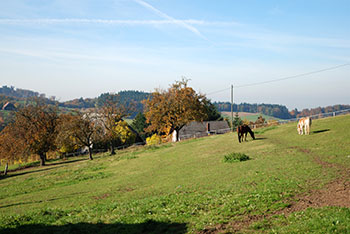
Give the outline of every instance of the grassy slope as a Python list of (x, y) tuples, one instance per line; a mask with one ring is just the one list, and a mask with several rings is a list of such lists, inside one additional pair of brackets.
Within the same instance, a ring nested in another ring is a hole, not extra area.
[[(263, 130), (257, 133), (258, 140), (239, 144), (236, 134), (225, 134), (160, 146), (155, 148), (139, 148), (121, 152), (115, 156), (100, 155), (93, 161), (78, 158), (42, 168), (28, 169), (12, 173), (9, 177), (0, 180), (0, 227), (11, 228), (2, 230), (23, 232), (24, 230), (43, 231), (48, 228), (55, 232), (65, 232), (77, 229), (94, 232), (99, 231), (129, 233), (147, 232), (151, 230), (158, 232), (194, 232), (223, 223), (244, 219), (249, 215), (258, 215), (271, 212), (289, 205), (285, 199), (313, 188), (319, 188), (337, 176), (334, 170), (323, 168), (312, 160), (312, 156), (296, 148), (308, 149), (313, 153), (321, 156), (322, 160), (342, 164), (350, 168), (350, 115), (330, 119), (314, 120), (312, 128), (315, 132), (308, 136), (298, 136), (294, 123)], [(309, 225), (334, 216), (335, 212), (339, 215), (340, 225), (335, 226), (325, 220), (322, 227), (315, 225), (315, 231), (327, 225), (337, 228), (350, 228), (350, 209), (325, 209), (310, 209), (288, 221), (278, 218), (269, 226), (260, 225), (258, 228), (292, 232)], [(231, 152), (242, 152), (248, 155), (252, 160), (233, 164), (223, 163), (223, 156)]]

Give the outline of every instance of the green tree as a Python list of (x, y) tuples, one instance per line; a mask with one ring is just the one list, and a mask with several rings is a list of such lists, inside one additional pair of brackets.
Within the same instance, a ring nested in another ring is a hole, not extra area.
[(146, 136), (145, 130), (148, 126), (150, 124), (147, 124), (145, 115), (143, 113), (139, 112), (136, 116), (131, 125), (131, 126), (134, 130), (138, 132), (142, 139), (145, 140)]
[(220, 113), (219, 111), (218, 113), (217, 107), (207, 99), (205, 105), (207, 110), (206, 111), (206, 112), (208, 116), (207, 120), (209, 121), (222, 120), (223, 120), (223, 118)]
[(234, 117), (233, 120), (233, 127), (234, 129), (243, 124), (243, 122), (241, 118), (239, 116), (238, 112), (236, 112)]

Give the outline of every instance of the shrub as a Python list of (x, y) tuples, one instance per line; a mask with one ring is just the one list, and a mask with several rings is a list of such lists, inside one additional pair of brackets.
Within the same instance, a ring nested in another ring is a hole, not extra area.
[(146, 140), (147, 145), (157, 145), (161, 143), (162, 141), (162, 140), (161, 136), (157, 135), (158, 134), (154, 134), (150, 137), (147, 137)]
[(245, 161), (250, 160), (249, 156), (245, 155), (247, 154), (240, 153), (236, 153), (232, 152), (234, 153), (230, 153), (224, 156), (224, 160), (222, 161), (230, 163), (234, 162)]

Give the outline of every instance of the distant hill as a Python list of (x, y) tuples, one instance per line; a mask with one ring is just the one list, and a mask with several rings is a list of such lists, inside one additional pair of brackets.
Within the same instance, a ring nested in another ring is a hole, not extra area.
[(25, 105), (26, 102), (39, 97), (43, 100), (48, 104), (57, 104), (58, 102), (59, 101), (55, 101), (55, 97), (46, 98), (46, 95), (41, 93), (29, 90), (24, 89), (16, 88), (12, 86), (9, 87), (5, 85), (5, 86), (0, 87), (0, 109), (8, 102), (10, 102), (16, 106), (16, 107), (20, 107), (24, 105)]
[[(134, 118), (138, 112), (143, 112), (143, 106), (142, 101), (146, 99), (150, 96), (150, 93), (148, 93), (140, 91), (128, 90), (130, 91), (121, 91), (117, 94), (119, 95), (118, 100), (118, 101), (127, 106), (132, 104), (136, 106), (130, 117)], [(99, 96), (100, 97), (94, 98), (87, 98), (85, 99), (81, 98), (68, 101), (60, 103), (59, 104), (60, 107), (77, 108), (79, 109), (84, 108), (89, 108), (102, 107), (111, 94), (109, 93), (104, 93)]]
[[(24, 89), (16, 88), (12, 86), (2, 86), (0, 89), (0, 109), (8, 102), (12, 103), (17, 107), (22, 107), (30, 99), (37, 97), (43, 98), (47, 104), (57, 104), (62, 108), (73, 108), (77, 109), (101, 107), (111, 93), (104, 93), (95, 98), (79, 98), (63, 102), (56, 101), (54, 97), (47, 98), (45, 95), (34, 91)], [(233, 104), (233, 112), (240, 112), (259, 113), (281, 119), (287, 119), (318, 114), (323, 113), (327, 113), (346, 109), (350, 109), (350, 105), (337, 105), (325, 107), (319, 107), (300, 111), (296, 109), (289, 111), (286, 106), (278, 104), (256, 104), (243, 103), (239, 104)], [(119, 91), (119, 101), (126, 105), (130, 105), (132, 102), (135, 106), (135, 109), (129, 118), (133, 118), (138, 112), (143, 112), (143, 106), (142, 101), (150, 97), (151, 93), (132, 90)], [(230, 102), (215, 102), (213, 103), (219, 112), (231, 112), (231, 106)]]
[(5, 96), (19, 98), (23, 98), (36, 97), (40, 96), (40, 93), (29, 90), (24, 89), (16, 88), (12, 86), (9, 87), (5, 85), (5, 86), (0, 87), (0, 94), (4, 95)]
[[(9, 101), (17, 107), (25, 106), (26, 101), (31, 99), (39, 97), (43, 99), (48, 104), (58, 104), (59, 107), (64, 108), (85, 109), (90, 108), (101, 107), (111, 93), (104, 93), (99, 96), (95, 98), (79, 98), (63, 102), (56, 101), (54, 97), (47, 98), (45, 94), (41, 94), (38, 92), (33, 91), (24, 89), (16, 88), (12, 86), (2, 86), (0, 89), (0, 110)], [(142, 101), (146, 99), (150, 96), (150, 93), (143, 92), (141, 91), (128, 90), (124, 91), (121, 91), (118, 93), (119, 97), (119, 101), (125, 105), (130, 105), (132, 102), (135, 106), (134, 110), (129, 117), (134, 118), (138, 112), (143, 112), (143, 106)], [(0, 117), (2, 115), (0, 112)]]

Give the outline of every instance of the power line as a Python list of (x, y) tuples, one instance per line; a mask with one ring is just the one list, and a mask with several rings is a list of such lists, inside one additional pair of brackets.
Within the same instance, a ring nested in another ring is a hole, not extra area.
[(231, 89), (232, 88), (226, 88), (221, 90), (220, 90), (208, 93), (206, 94), (209, 95), (210, 95), (221, 92)]
[[(234, 88), (239, 88), (253, 86), (259, 85), (276, 82), (297, 78), (323, 72), (331, 70), (333, 70), (350, 65), (350, 63), (347, 63), (343, 64), (335, 66), (322, 69), (309, 72), (286, 77), (275, 79), (259, 82), (247, 84), (242, 85), (234, 86)], [(210, 95), (218, 93), (229, 90), (231, 88), (225, 88), (225, 89), (214, 91), (206, 94), (209, 95)]]
[(235, 88), (239, 88), (253, 86), (258, 85), (275, 82), (291, 79), (298, 78), (300, 77), (309, 75), (319, 73), (326, 71), (337, 69), (341, 67), (348, 66), (350, 65), (350, 63), (347, 63), (343, 64), (335, 66), (322, 69), (305, 73), (300, 74), (286, 77), (281, 78), (277, 79), (269, 80), (261, 82), (252, 83), (238, 86), (235, 86)]

